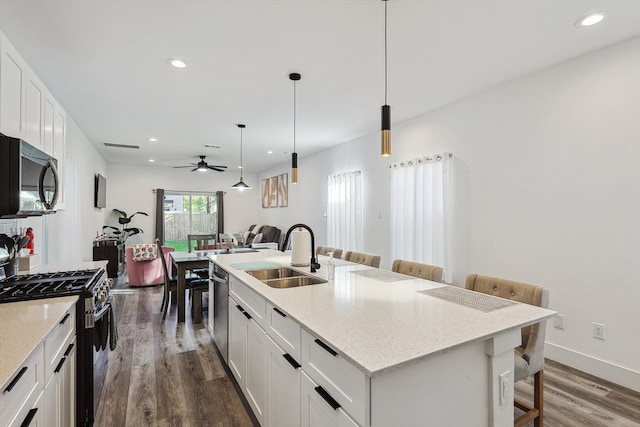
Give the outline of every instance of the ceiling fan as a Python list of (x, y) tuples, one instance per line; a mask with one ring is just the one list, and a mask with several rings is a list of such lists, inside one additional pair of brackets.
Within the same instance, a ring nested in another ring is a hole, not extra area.
[(206, 156), (204, 155), (200, 155), (200, 161), (197, 163), (191, 163), (191, 165), (183, 166), (176, 166), (173, 168), (186, 168), (196, 166), (191, 171), (199, 171), (204, 172), (209, 169), (214, 170), (220, 172), (224, 172), (227, 166), (219, 165), (208, 165), (205, 160)]

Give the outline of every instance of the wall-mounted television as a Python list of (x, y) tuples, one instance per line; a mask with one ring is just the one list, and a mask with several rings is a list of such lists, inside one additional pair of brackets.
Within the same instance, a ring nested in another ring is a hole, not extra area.
[(95, 191), (94, 206), (97, 208), (106, 208), (106, 178), (99, 174), (96, 174), (95, 179)]

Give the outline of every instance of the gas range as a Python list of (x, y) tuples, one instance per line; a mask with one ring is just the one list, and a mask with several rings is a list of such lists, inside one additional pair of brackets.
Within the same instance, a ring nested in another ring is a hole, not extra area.
[(0, 303), (5, 303), (36, 299), (74, 295), (91, 294), (96, 297), (96, 305), (100, 305), (98, 295), (105, 285), (104, 269), (97, 269), (93, 270), (80, 270), (46, 273), (19, 275), (0, 281)]

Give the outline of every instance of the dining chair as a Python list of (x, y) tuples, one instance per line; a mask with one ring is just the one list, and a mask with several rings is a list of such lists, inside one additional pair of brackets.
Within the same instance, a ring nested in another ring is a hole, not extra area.
[(397, 259), (393, 261), (392, 267), (392, 271), (395, 272), (420, 278), (437, 282), (442, 282), (443, 268), (441, 267), (420, 263)]
[(316, 254), (319, 255), (327, 255), (332, 252), (333, 254), (333, 258), (339, 259), (343, 258), (342, 257), (343, 250), (342, 249), (325, 246), (318, 246), (316, 250)]
[[(163, 320), (166, 316), (170, 302), (170, 298), (173, 293), (174, 296), (177, 291), (177, 277), (170, 274), (167, 264), (166, 256), (160, 256), (164, 274), (164, 282), (163, 297), (160, 310), (163, 314)], [(201, 279), (197, 274), (188, 273), (185, 278), (188, 288), (192, 284), (197, 287), (202, 285), (201, 281), (209, 283), (205, 279)], [(174, 251), (174, 248), (168, 247), (167, 253)], [(160, 240), (156, 238), (156, 244), (160, 247)]]
[[(514, 383), (534, 375), (534, 398), (533, 407), (517, 399), (514, 400), (514, 406), (525, 412), (515, 420), (514, 427), (521, 427), (526, 425), (533, 419), (535, 427), (543, 427), (543, 413), (544, 401), (543, 397), (544, 383), (544, 349), (546, 320), (526, 327), (521, 330), (522, 341), (521, 345), (515, 349)], [(548, 308), (548, 289), (534, 285), (493, 277), (474, 274), (469, 274), (466, 279), (466, 289), (471, 290), (544, 308)]]
[(205, 251), (211, 249), (216, 249), (216, 234), (188, 234), (188, 252), (199, 251)]
[(347, 261), (353, 262), (377, 268), (379, 268), (381, 257), (377, 255), (373, 255), (351, 251), (347, 251), (344, 258)]

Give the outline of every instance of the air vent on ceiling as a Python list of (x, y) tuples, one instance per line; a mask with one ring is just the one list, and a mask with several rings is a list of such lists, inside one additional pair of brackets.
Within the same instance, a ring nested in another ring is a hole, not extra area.
[(105, 146), (109, 147), (120, 148), (134, 149), (138, 149), (141, 148), (137, 145), (118, 144), (112, 143), (104, 143)]
[(204, 144), (203, 147), (208, 148), (219, 149), (222, 147), (218, 145), (214, 145)]

